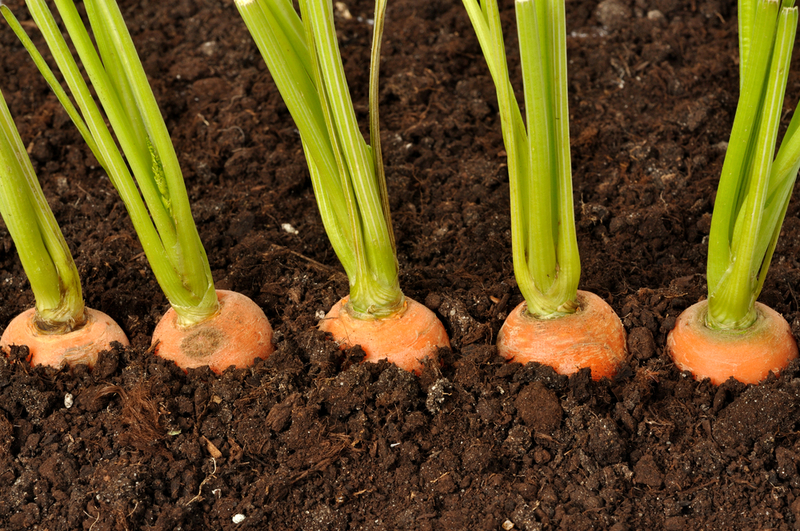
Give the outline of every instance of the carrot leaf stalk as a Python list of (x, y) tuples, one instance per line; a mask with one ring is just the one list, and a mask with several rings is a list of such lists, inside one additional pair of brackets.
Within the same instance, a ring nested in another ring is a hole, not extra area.
[[(187, 331), (203, 324), (209, 325), (224, 310), (214, 286), (209, 263), (194, 222), (183, 177), (170, 136), (118, 6), (114, 0), (85, 0), (84, 4), (94, 40), (84, 24), (73, 0), (54, 0), (58, 11), (100, 103), (99, 108), (45, 0), (27, 0), (28, 7), (47, 44), (77, 106), (70, 99), (19, 23), (6, 6), (2, 8), (3, 15), (29, 53), (114, 185), (127, 209), (146, 256), (162, 289), (170, 303), (175, 328)], [(174, 359), (183, 367), (208, 365), (220, 343), (208, 343), (201, 356), (196, 352), (190, 360), (179, 358), (180, 353), (168, 353), (174, 347), (154, 336), (157, 354)], [(256, 357), (264, 357), (272, 351), (272, 330), (263, 328), (262, 339), (257, 345), (237, 347), (244, 353), (237, 366), (246, 366)], [(257, 314), (261, 327), (266, 320), (262, 311), (253, 302), (251, 310)]]
[[(369, 87), (369, 145), (360, 132), (345, 75), (335, 30), (332, 3), (326, 0), (299, 0), (300, 15), (289, 2), (277, 0), (236, 0), (237, 8), (256, 43), (300, 133), (315, 195), (323, 223), (333, 248), (349, 279), (350, 293), (321, 323), (321, 328), (332, 333), (343, 347), (360, 344), (367, 354), (367, 360), (387, 358), (401, 366), (405, 364), (380, 347), (370, 348), (366, 338), (354, 336), (353, 326), (395, 322), (406, 313), (410, 304), (400, 289), (397, 259), (381, 152), (378, 113), (378, 66), (386, 0), (376, 1)], [(431, 311), (425, 309), (429, 320), (435, 321), (436, 338), (425, 351), (399, 340), (394, 348), (416, 359), (432, 354), (437, 346), (450, 345), (441, 325)], [(352, 319), (347, 326), (350, 337), (339, 337), (331, 328), (340, 316)], [(418, 367), (420, 362), (411, 360), (406, 366)], [(394, 328), (387, 325), (379, 325), (383, 329)]]
[(0, 341), (0, 349), (7, 353), (11, 345), (28, 345), (31, 365), (44, 364), (59, 368), (65, 364), (86, 364), (93, 366), (100, 352), (109, 349), (113, 340), (127, 346), (128, 341), (123, 331), (105, 314), (85, 307), (79, 275), (67, 243), (47, 202), (4, 98), (0, 91), (0, 213), (15, 244), (35, 298), (35, 307), (15, 318), (6, 328)]
[[(513, 313), (524, 313), (517, 323), (534, 322), (555, 321), (587, 310), (581, 304), (605, 304), (600, 298), (579, 296), (580, 262), (574, 218), (569, 140), (565, 7), (562, 0), (516, 0), (515, 5), (525, 107), (524, 117), (515, 98), (508, 71), (497, 0), (463, 0), (495, 84), (502, 130), (508, 161), (511, 204), (511, 227), (514, 273), (525, 303)], [(595, 345), (584, 353), (585, 361), (573, 360), (558, 370), (573, 372), (580, 367), (591, 366), (595, 378), (613, 374), (625, 354), (624, 330), (615, 315), (612, 320), (616, 347)], [(509, 351), (505, 343), (510, 336), (507, 322), (497, 339), (500, 354), (518, 361), (553, 361), (552, 351), (558, 347), (540, 339), (526, 346), (524, 341)], [(597, 350), (605, 352), (599, 359), (592, 359)], [(521, 340), (529, 334), (513, 334)]]
[[(739, 0), (740, 95), (715, 201), (709, 238), (707, 269), (708, 298), (697, 311), (702, 316), (692, 321), (709, 330), (702, 333), (712, 337), (751, 338), (753, 329), (765, 327), (759, 321), (767, 319), (781, 321), (773, 325), (784, 347), (778, 350), (752, 343), (753, 354), (738, 354), (742, 367), (736, 359), (703, 364), (717, 369), (694, 369), (699, 354), (689, 355), (692, 350), (674, 342), (685, 334), (676, 333), (683, 324), (679, 321), (670, 337), (670, 350), (680, 368), (691, 370), (698, 377), (710, 377), (713, 383), (721, 383), (731, 376), (747, 383), (758, 383), (772, 371), (779, 372), (797, 353), (797, 346), (784, 319), (774, 312), (766, 312), (763, 306), (756, 303), (772, 258), (800, 165), (800, 113), (795, 112), (776, 155), (777, 137), (799, 15), (793, 0)], [(728, 342), (717, 348), (720, 356), (734, 352)], [(744, 363), (747, 356), (759, 359), (760, 363)]]

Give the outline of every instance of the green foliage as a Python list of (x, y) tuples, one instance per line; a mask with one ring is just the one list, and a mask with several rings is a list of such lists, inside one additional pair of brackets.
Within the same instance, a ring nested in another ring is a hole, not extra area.
[(78, 272), (67, 244), (45, 198), (29, 158), (4, 99), (0, 92), (0, 212), (16, 246), (21, 261), (34, 293), (37, 324), (43, 332), (60, 333), (68, 332), (85, 322), (83, 297)]
[(800, 164), (800, 137), (797, 133), (800, 113), (795, 112), (776, 156), (775, 149), (797, 26), (798, 14), (793, 1), (780, 2), (775, 0), (742, 0), (739, 6), (741, 92), (716, 197), (710, 234), (707, 270), (709, 297), (708, 326), (720, 329), (746, 329), (756, 320), (755, 301), (760, 293), (777, 241)]
[[(112, 0), (85, 0), (84, 4), (96, 45), (92, 40), (72, 0), (54, 0), (60, 15), (104, 112), (100, 110), (45, 0), (27, 0), (28, 7), (50, 50), (76, 103), (76, 107), (18, 22), (6, 7), (2, 7), (3, 15), (27, 50), (115, 186), (129, 213), (146, 255), (158, 281), (183, 325), (189, 325), (207, 319), (216, 313), (218, 304), (208, 261), (196, 229), (178, 160), (159, 109), (117, 4)], [(106, 127), (106, 117), (115, 135)]]
[(512, 251), (515, 275), (529, 312), (540, 318), (553, 318), (575, 311), (580, 265), (573, 211), (567, 94), (566, 26), (563, 0), (519, 0), (515, 3), (524, 91), (526, 127), (509, 78), (497, 0), (463, 0), (495, 84), (508, 162), (511, 202)]
[(236, 4), (247, 27), (253, 37), (300, 132), (319, 210), (330, 241), (350, 280), (350, 308), (365, 319), (390, 315), (403, 306), (403, 296), (399, 287), (398, 270), (381, 153), (378, 123), (378, 76), (379, 54), (386, 0), (378, 0), (376, 5), (370, 76), (370, 146), (360, 133), (344, 72), (333, 19), (332, 3), (326, 0), (300, 0), (301, 19), (289, 0), (237, 0)]

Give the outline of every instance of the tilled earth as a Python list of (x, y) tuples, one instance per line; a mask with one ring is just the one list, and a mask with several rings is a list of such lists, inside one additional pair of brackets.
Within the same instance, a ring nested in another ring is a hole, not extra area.
[[(568, 0), (571, 123), (576, 217), (583, 268), (581, 287), (599, 294), (619, 312), (628, 333), (629, 361), (614, 381), (593, 382), (585, 371), (566, 379), (546, 367), (503, 363), (491, 345), (508, 311), (521, 301), (511, 266), (507, 174), (493, 85), (461, 3), (442, 0), (391, 0), (381, 63), (382, 139), (404, 291), (438, 312), (454, 346), (418, 378), (386, 364), (359, 364), (359, 348), (342, 353), (316, 329), (317, 316), (347, 292), (347, 281), (329, 245), (316, 210), (297, 132), (231, 0), (141, 1), (121, 6), (179, 151), (195, 215), (219, 287), (241, 291), (262, 306), (276, 329), (276, 354), (249, 370), (183, 372), (149, 354), (149, 335), (167, 307), (115, 192), (9, 29), (0, 29), (0, 84), (78, 264), (88, 305), (114, 316), (132, 340), (132, 347), (106, 353), (93, 371), (29, 368), (21, 347), (0, 365), (0, 528), (55, 530), (271, 529), (275, 530), (580, 529), (796, 529), (800, 515), (799, 363), (758, 387), (730, 381), (717, 388), (676, 371), (663, 349), (676, 315), (707, 293), (703, 274), (713, 199), (738, 96), (736, 8), (721, 0)], [(800, 220), (793, 200), (761, 300), (781, 312), (800, 334), (800, 310), (795, 292), (800, 277)], [(336, 5), (342, 50), (359, 118), (365, 123), (372, 3), (347, 0)], [(7, 232), (0, 229), (0, 327), (32, 304), (32, 295)], [(786, 98), (787, 121), (800, 93), (797, 63)], [(507, 38), (513, 80), (520, 80), (515, 39)], [(32, 33), (24, 7), (16, 0), (9, 4)], [(502, 19), (512, 28), (514, 3), (505, 1)]]

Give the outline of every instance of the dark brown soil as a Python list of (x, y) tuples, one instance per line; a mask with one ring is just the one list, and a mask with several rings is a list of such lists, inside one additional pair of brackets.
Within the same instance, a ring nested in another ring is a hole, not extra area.
[[(507, 312), (521, 300), (511, 266), (505, 161), (493, 86), (462, 5), (454, 0), (391, 0), (383, 49), (381, 111), (384, 147), (404, 291), (437, 311), (453, 340), (442, 367), (415, 377), (386, 364), (358, 365), (358, 348), (343, 355), (315, 328), (317, 317), (347, 292), (347, 281), (327, 241), (315, 206), (298, 134), (231, 0), (124, 1), (124, 12), (179, 151), (195, 215), (219, 287), (241, 291), (263, 307), (277, 332), (277, 352), (253, 368), (214, 375), (205, 369), (184, 373), (148, 354), (149, 336), (166, 306), (117, 195), (9, 30), (0, 30), (0, 82), (82, 274), (87, 303), (117, 319), (134, 345), (105, 354), (94, 371), (29, 368), (22, 348), (0, 364), (0, 529), (66, 530), (179, 529), (369, 530), (794, 529), (800, 527), (800, 363), (760, 386), (700, 384), (675, 369), (664, 352), (665, 338), (679, 312), (706, 295), (703, 272), (713, 196), (738, 95), (736, 10), (722, 0), (575, 0), (567, 2), (575, 201), (583, 268), (581, 287), (602, 295), (622, 317), (629, 335), (630, 361), (615, 381), (592, 382), (587, 371), (566, 379), (545, 367), (503, 363), (491, 345)], [(795, 288), (800, 280), (800, 203), (792, 204), (761, 300), (783, 313), (799, 334), (800, 314)], [(356, 108), (364, 119), (372, 2), (345, 0), (337, 21)], [(32, 296), (8, 234), (2, 229), (0, 253), (0, 324), (32, 305)], [(800, 90), (800, 65), (796, 60), (786, 102), (787, 116)], [(506, 0), (503, 17), (511, 28), (513, 5)], [(519, 64), (514, 41), (509, 38), (510, 62)], [(18, 0), (10, 3), (19, 17), (28, 20)]]

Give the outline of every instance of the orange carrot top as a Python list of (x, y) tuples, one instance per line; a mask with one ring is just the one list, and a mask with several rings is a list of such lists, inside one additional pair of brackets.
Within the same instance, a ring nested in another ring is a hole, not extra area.
[[(28, 0), (27, 4), (77, 104), (76, 108), (21, 26), (5, 7), (3, 13), (113, 183), (126, 207), (150, 265), (172, 308), (168, 321), (181, 332), (181, 341), (154, 336), (156, 354), (172, 359), (185, 368), (203, 363), (221, 371), (228, 363), (239, 366), (247, 365), (256, 357), (264, 357), (272, 351), (272, 331), (261, 310), (251, 301), (244, 305), (229, 304), (224, 309), (219, 301), (227, 298), (215, 290), (209, 263), (195, 224), (177, 155), (139, 57), (115, 0), (98, 0), (85, 3), (91, 36), (72, 0), (57, 1), (57, 8), (93, 89), (89, 88), (45, 0)], [(205, 324), (204, 329), (227, 334), (230, 344), (237, 331), (229, 324), (238, 321), (226, 312), (232, 308), (248, 308), (249, 316), (239, 322), (260, 323), (253, 342), (237, 344), (238, 359), (231, 358), (202, 338), (196, 327)], [(95, 102), (93, 91), (101, 105)]]
[(114, 0), (101, 0), (85, 4), (94, 38), (94, 43), (72, 0), (57, 3), (59, 13), (100, 103), (99, 107), (45, 0), (29, 0), (27, 4), (36, 25), (40, 30), (77, 104), (76, 108), (24, 30), (7, 8), (3, 6), (3, 14), (51, 87), (119, 193), (127, 209), (148, 260), (160, 285), (185, 326), (210, 318), (218, 311), (218, 304), (208, 261), (197, 232), (178, 160), (167, 129), (118, 6)]
[[(566, 317), (582, 311), (577, 294), (580, 275), (580, 264), (573, 210), (571, 164), (569, 145), (569, 116), (567, 100), (567, 69), (565, 8), (563, 0), (517, 0), (515, 4), (525, 107), (524, 121), (509, 78), (497, 0), (463, 0), (495, 84), (508, 163), (511, 204), (511, 231), (514, 272), (525, 302), (510, 315), (498, 337), (499, 354), (518, 361), (537, 361), (554, 365), (559, 371), (572, 372), (581, 367), (592, 367), (594, 377), (613, 375), (619, 363), (625, 356), (624, 330), (614, 314), (612, 355), (600, 363), (585, 353), (592, 349), (568, 349), (572, 353), (583, 352), (581, 360), (571, 354), (559, 362), (558, 352), (568, 347), (569, 332), (562, 339), (556, 334), (551, 342), (533, 336), (545, 334), (545, 329), (562, 330), (565, 325), (539, 326), (534, 321), (561, 320), (576, 324), (583, 321)], [(530, 327), (537, 332), (522, 332), (517, 327)], [(524, 342), (530, 349), (519, 349)]]
[[(299, 0), (300, 15), (289, 3), (264, 0), (236, 0), (237, 8), (255, 41), (300, 132), (315, 194), (322, 220), (333, 248), (349, 277), (350, 293), (326, 317), (320, 325), (344, 347), (360, 344), (370, 359), (388, 358), (402, 366), (407, 364), (394, 358), (396, 353), (386, 351), (384, 347), (415, 343), (410, 337), (391, 341), (391, 334), (417, 333), (408, 324), (408, 309), (418, 304), (404, 298), (399, 284), (397, 259), (381, 151), (378, 112), (378, 79), (380, 46), (387, 0), (376, 1), (369, 87), (369, 145), (361, 134), (345, 76), (334, 23), (332, 2), (325, 0)], [(441, 337), (432, 348), (411, 349), (411, 358), (432, 355), (437, 347), (448, 345), (442, 326), (429, 310), (440, 331), (434, 336)], [(372, 341), (378, 329), (389, 341)], [(360, 326), (372, 331), (359, 334), (352, 332)], [(407, 366), (417, 368), (416, 362), (412, 361)], [(345, 330), (351, 331), (345, 336), (338, 336)]]
[(780, 315), (756, 303), (766, 276), (800, 165), (800, 113), (795, 112), (776, 156), (774, 156), (799, 14), (792, 0), (781, 3), (773, 0), (743, 0), (739, 3), (740, 71), (740, 95), (715, 201), (710, 232), (707, 268), (708, 300), (686, 310), (679, 318), (668, 342), (669, 350), (680, 368), (692, 371), (697, 377), (708, 377), (717, 384), (732, 376), (744, 382), (758, 383), (771, 371), (780, 371), (798, 352), (786, 321)]
[(35, 307), (14, 318), (0, 337), (0, 350), (7, 354), (12, 345), (28, 346), (31, 365), (44, 364), (59, 368), (66, 364), (84, 364), (93, 365), (99, 353), (110, 348), (113, 341), (127, 345), (128, 341), (124, 333), (112, 319), (101, 312), (85, 308), (78, 271), (63, 235), (45, 198), (27, 153), (3, 97), (0, 92), (0, 213), (12, 237), (34, 293)]

